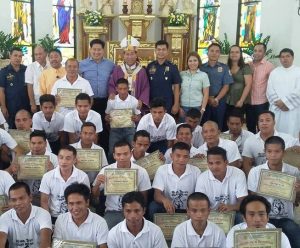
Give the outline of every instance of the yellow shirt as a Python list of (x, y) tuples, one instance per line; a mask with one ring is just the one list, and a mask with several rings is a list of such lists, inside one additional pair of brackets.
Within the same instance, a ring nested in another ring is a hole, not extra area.
[(65, 76), (66, 74), (65, 68), (64, 67), (60, 67), (59, 69), (50, 68), (43, 71), (41, 75), (39, 80), (40, 84), (40, 93), (41, 95), (46, 94), (51, 94), (51, 91), (54, 84), (57, 80)]

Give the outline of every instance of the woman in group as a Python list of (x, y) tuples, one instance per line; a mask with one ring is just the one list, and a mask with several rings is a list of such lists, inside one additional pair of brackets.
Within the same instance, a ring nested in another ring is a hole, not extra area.
[(207, 74), (199, 69), (202, 63), (201, 59), (197, 52), (192, 52), (188, 54), (187, 61), (187, 67), (188, 69), (180, 73), (182, 79), (181, 88), (180, 102), (181, 106), (180, 111), (180, 121), (184, 123), (184, 118), (187, 111), (192, 108), (196, 108), (200, 110), (203, 115), (208, 101), (209, 93), (209, 89), (210, 83)]

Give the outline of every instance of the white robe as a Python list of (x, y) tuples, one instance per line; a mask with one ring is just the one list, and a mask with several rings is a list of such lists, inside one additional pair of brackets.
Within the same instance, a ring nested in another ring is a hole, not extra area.
[[(275, 113), (276, 126), (276, 130), (282, 132), (287, 133), (295, 137), (299, 137), (300, 127), (300, 68), (293, 65), (288, 68), (281, 67), (283, 66), (278, 67), (271, 72), (268, 82), (267, 90), (266, 94), (270, 104), (270, 110)], [(289, 111), (283, 111), (274, 105), (276, 100), (282, 100), (285, 105), (289, 108)]]

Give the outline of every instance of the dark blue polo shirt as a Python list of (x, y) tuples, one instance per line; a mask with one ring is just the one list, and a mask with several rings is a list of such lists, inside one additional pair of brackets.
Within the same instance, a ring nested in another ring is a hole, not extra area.
[(150, 87), (150, 100), (156, 97), (160, 97), (164, 98), (167, 104), (167, 109), (169, 113), (173, 105), (173, 92), (172, 85), (181, 83), (181, 78), (177, 66), (170, 61), (166, 60), (163, 64), (159, 64), (156, 60), (147, 65), (147, 74), (149, 79)]

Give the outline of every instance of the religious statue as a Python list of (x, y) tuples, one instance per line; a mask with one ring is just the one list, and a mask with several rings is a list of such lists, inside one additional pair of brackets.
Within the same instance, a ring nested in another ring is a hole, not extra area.
[(91, 0), (80, 0), (80, 2), (79, 13), (83, 13), (88, 10), (92, 10), (92, 7)]
[(102, 12), (102, 13), (104, 16), (108, 16), (113, 15), (112, 7), (113, 5), (113, 0), (97, 0), (97, 9)]
[(193, 2), (196, 0), (177, 0), (175, 4), (174, 2), (175, 9), (179, 11), (178, 12), (186, 14), (194, 14), (195, 11), (194, 10), (195, 3)]
[(161, 12), (161, 16), (164, 17), (168, 17), (171, 9), (174, 8), (175, 4), (174, 4), (173, 0), (160, 0), (160, 8), (159, 8)]

